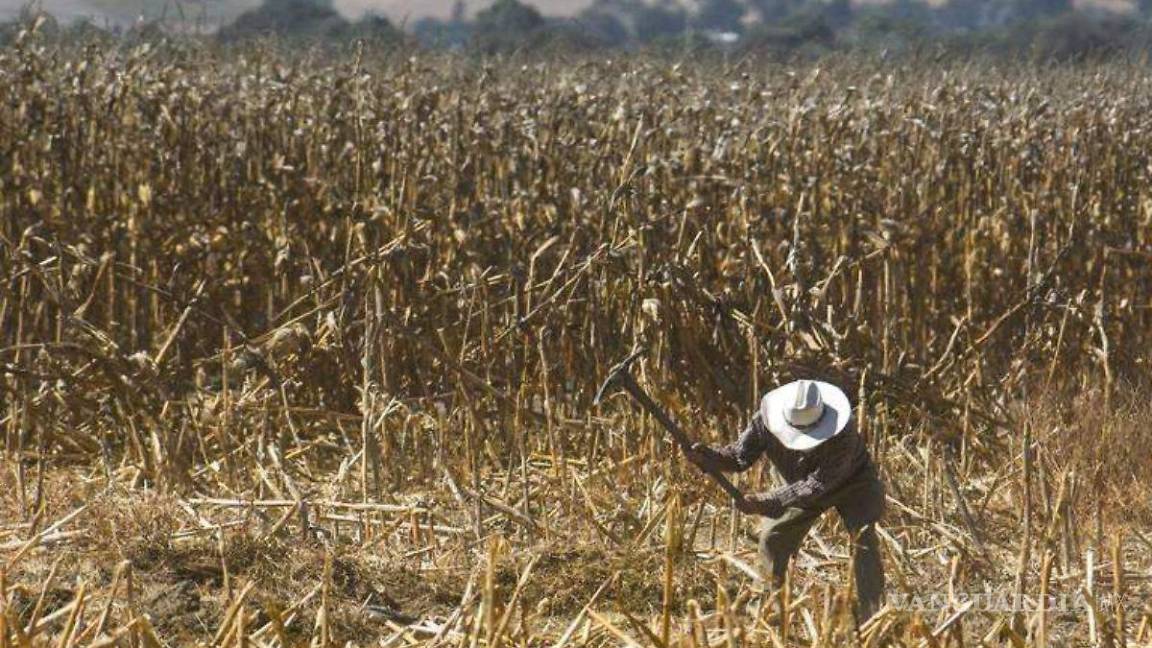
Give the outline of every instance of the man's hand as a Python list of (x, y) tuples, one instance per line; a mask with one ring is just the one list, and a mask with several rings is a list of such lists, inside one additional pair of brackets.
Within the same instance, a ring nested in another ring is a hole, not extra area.
[(783, 508), (778, 501), (772, 498), (760, 495), (748, 495), (741, 499), (736, 501), (736, 506), (738, 510), (745, 514), (752, 515), (759, 515), (774, 518), (779, 517), (783, 512)]
[(728, 465), (727, 459), (716, 450), (705, 444), (697, 442), (684, 451), (687, 459), (706, 472), (724, 472)]

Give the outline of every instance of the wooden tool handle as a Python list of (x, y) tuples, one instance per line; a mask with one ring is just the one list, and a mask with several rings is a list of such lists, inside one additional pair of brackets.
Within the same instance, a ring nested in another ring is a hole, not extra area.
[[(625, 390), (629, 392), (643, 408), (656, 418), (671, 435), (681, 449), (686, 452), (691, 449), (693, 443), (667, 414), (648, 395), (630, 375), (621, 383)], [(744, 496), (723, 473), (713, 469), (708, 469), (701, 467), (728, 495), (737, 500), (743, 500)]]

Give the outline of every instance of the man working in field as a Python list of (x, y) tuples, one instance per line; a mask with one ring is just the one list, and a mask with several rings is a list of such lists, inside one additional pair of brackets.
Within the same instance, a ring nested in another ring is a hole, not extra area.
[(826, 510), (835, 506), (854, 542), (854, 573), (858, 598), (857, 614), (861, 623), (877, 611), (883, 595), (884, 578), (874, 525), (884, 512), (884, 490), (861, 437), (856, 432), (848, 397), (839, 388), (824, 382), (802, 380), (774, 389), (762, 398), (760, 408), (736, 442), (719, 450), (697, 443), (687, 452), (689, 459), (702, 468), (730, 472), (746, 471), (760, 456), (766, 454), (787, 484), (769, 493), (748, 496), (739, 506), (743, 513), (767, 516), (760, 538), (761, 555), (776, 587), (782, 586), (790, 560), (815, 521)]

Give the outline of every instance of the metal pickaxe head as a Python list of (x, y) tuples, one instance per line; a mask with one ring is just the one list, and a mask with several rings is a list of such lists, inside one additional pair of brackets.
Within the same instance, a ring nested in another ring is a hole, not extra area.
[(635, 382), (629, 369), (634, 362), (647, 351), (643, 348), (639, 348), (634, 351), (622, 361), (613, 366), (608, 375), (598, 390), (595, 397), (594, 404), (599, 405), (607, 395), (622, 385), (627, 381)]

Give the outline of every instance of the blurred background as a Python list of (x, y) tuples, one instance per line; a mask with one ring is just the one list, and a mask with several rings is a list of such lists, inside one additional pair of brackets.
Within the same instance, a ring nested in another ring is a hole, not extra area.
[(267, 36), (338, 43), (368, 38), (400, 45), (474, 53), (511, 53), (547, 49), (554, 52), (669, 50), (684, 52), (705, 49), (737, 54), (764, 53), (813, 58), (829, 52), (868, 49), (887, 55), (910, 51), (954, 54), (966, 51), (1050, 59), (1142, 54), (1149, 50), (1152, 0), (34, 0), (0, 0), (0, 21), (13, 25), (42, 15), (53, 29), (120, 34), (144, 31), (203, 35), (227, 42)]

